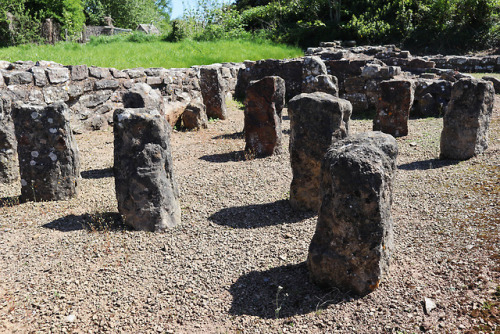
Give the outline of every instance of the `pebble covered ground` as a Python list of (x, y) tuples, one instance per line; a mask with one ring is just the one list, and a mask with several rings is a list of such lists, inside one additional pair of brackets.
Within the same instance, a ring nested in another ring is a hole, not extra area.
[[(0, 332), (35, 333), (327, 333), (491, 333), (499, 330), (500, 270), (500, 200), (500, 100), (498, 94), (490, 131), (490, 148), (482, 155), (463, 162), (438, 160), (442, 118), (410, 119), (409, 136), (397, 139), (399, 147), (398, 170), (394, 187), (392, 212), (395, 225), (395, 250), (390, 270), (376, 291), (362, 298), (335, 290), (321, 290), (309, 282), (305, 261), (317, 218), (316, 214), (293, 211), (287, 202), (291, 177), (288, 148), (289, 119), (285, 109), (283, 125), (285, 153), (261, 160), (243, 155), (243, 111), (231, 102), (228, 121), (210, 121), (208, 129), (194, 132), (174, 131), (171, 142), (177, 180), (181, 191), (182, 225), (160, 234), (133, 231), (123, 226), (117, 212), (112, 171), (114, 138), (109, 130), (76, 135), (81, 154), (82, 176), (79, 196), (71, 201), (18, 203), (19, 185), (0, 185)], [(350, 122), (352, 133), (371, 130), (371, 120), (355, 119)]]

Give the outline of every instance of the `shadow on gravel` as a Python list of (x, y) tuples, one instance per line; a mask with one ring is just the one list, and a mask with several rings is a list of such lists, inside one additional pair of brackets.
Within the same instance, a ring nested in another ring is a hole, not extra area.
[(104, 168), (102, 169), (98, 169), (83, 171), (81, 173), (81, 177), (85, 179), (97, 179), (102, 178), (113, 177), (114, 176), (112, 168)]
[(306, 262), (297, 264), (282, 266), (263, 271), (254, 271), (242, 276), (230, 287), (229, 291), (232, 295), (233, 301), (229, 312), (233, 315), (251, 315), (266, 319), (277, 318), (287, 318), (296, 315), (307, 314), (311, 312), (319, 312), (330, 305), (345, 302), (352, 300), (350, 296), (336, 289), (330, 290), (324, 290), (310, 282)]
[(244, 132), (242, 131), (240, 132), (236, 132), (232, 134), (225, 134), (213, 137), (212, 139), (243, 139), (244, 137)]
[(427, 159), (429, 160), (417, 161), (411, 163), (405, 164), (403, 164), (398, 166), (399, 169), (411, 171), (414, 170), (424, 170), (435, 169), (453, 165), (457, 164), (461, 161), (457, 160), (453, 160), (431, 159)]
[(207, 155), (200, 157), (199, 159), (215, 163), (224, 163), (232, 161), (236, 162), (241, 161), (247, 160), (244, 151), (233, 151), (235, 152), (223, 153), (219, 154)]
[(18, 205), (20, 204), (20, 196), (14, 196), (10, 197), (6, 197), (0, 198), (0, 208), (17, 206)]
[(69, 232), (81, 230), (87, 230), (91, 232), (116, 231), (131, 230), (133, 229), (124, 224), (120, 214), (116, 212), (105, 212), (101, 213), (76, 215), (70, 215), (55, 220), (42, 226), (45, 228), (57, 230), (63, 232)]
[(290, 205), (288, 200), (280, 200), (272, 203), (249, 205), (245, 206), (225, 208), (211, 215), (208, 219), (217, 224), (234, 228), (250, 229), (287, 223), (295, 223), (312, 217), (316, 215), (313, 211), (306, 212), (293, 210)]

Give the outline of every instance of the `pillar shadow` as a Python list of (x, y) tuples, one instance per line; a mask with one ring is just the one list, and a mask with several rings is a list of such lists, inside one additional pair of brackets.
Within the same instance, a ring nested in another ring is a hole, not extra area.
[(225, 134), (213, 137), (212, 139), (244, 139), (244, 133), (242, 130), (241, 132), (237, 132), (230, 134)]
[(45, 228), (57, 230), (63, 232), (69, 232), (81, 230), (87, 230), (91, 232), (104, 231), (117, 231), (132, 230), (130, 226), (125, 225), (120, 214), (116, 212), (103, 212), (99, 213), (78, 215), (70, 215), (57, 219), (42, 226)]
[(109, 167), (107, 168), (98, 169), (83, 171), (81, 173), (81, 177), (87, 179), (97, 179), (111, 177), (114, 177), (113, 168)]
[(285, 223), (295, 223), (312, 217), (316, 215), (316, 213), (309, 211), (295, 211), (290, 205), (288, 200), (278, 200), (278, 201), (270, 203), (250, 205), (235, 207), (225, 208), (211, 215), (208, 219), (217, 224), (234, 228), (248, 229), (257, 228), (268, 226), (272, 226)]
[(9, 196), (11, 197), (6, 197), (0, 198), (0, 208), (17, 206), (18, 205), (20, 204), (20, 196)]
[(434, 158), (434, 159), (423, 160), (399, 165), (398, 168), (402, 170), (412, 171), (415, 170), (426, 170), (442, 168), (460, 163), (460, 160), (450, 160), (438, 159)]
[(246, 156), (244, 151), (232, 151), (234, 152), (222, 153), (220, 154), (206, 155), (199, 158), (200, 160), (204, 160), (209, 162), (218, 163), (224, 163), (234, 161), (232, 162), (237, 162), (241, 161), (248, 160)]
[(233, 299), (229, 313), (233, 315), (250, 315), (265, 319), (278, 318), (282, 319), (297, 315), (307, 314), (311, 312), (318, 312), (330, 305), (350, 301), (352, 297), (336, 289), (324, 290), (310, 282), (306, 262), (282, 266), (262, 271), (253, 271), (240, 277), (229, 289)]

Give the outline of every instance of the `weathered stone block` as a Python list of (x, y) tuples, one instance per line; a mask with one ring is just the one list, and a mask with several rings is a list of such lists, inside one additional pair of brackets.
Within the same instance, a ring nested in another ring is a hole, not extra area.
[(409, 80), (388, 80), (380, 83), (380, 96), (377, 105), (377, 112), (373, 124), (373, 130), (390, 134), (396, 137), (405, 136), (408, 134), (408, 121), (411, 108), (413, 104), (415, 87), (414, 81)]
[(128, 91), (123, 94), (123, 102), (124, 108), (145, 108), (157, 110), (163, 115), (164, 113), (164, 106), (163, 99), (159, 91), (144, 83), (137, 83)]
[(13, 107), (13, 117), (18, 145), (18, 152), (21, 180), (21, 201), (36, 201), (67, 200), (77, 195), (80, 175), (79, 154), (78, 148), (71, 131), (69, 122), (70, 116), (68, 107), (63, 103), (57, 103), (45, 107), (26, 105)]
[(179, 192), (173, 173), (173, 167), (170, 144), (170, 126), (165, 119), (157, 110), (137, 109), (119, 109), (114, 112), (113, 120), (114, 126), (114, 163), (115, 185), (119, 212), (124, 218), (125, 223), (139, 230), (159, 232), (180, 224), (181, 212), (178, 200)]
[(393, 137), (379, 132), (370, 132), (355, 135), (336, 142), (330, 147), (323, 160), (321, 170), (321, 205), (315, 232), (309, 248), (307, 263), (313, 281), (322, 286), (339, 288), (344, 291), (350, 291), (360, 295), (364, 295), (376, 289), (388, 268), (393, 248), (393, 224), (391, 213), (393, 181), (396, 169), (397, 143)]
[(108, 68), (104, 68), (92, 66), (93, 67), (88, 68), (90, 77), (93, 77), (99, 79), (107, 79), (111, 77), (111, 74)]
[(245, 102), (244, 123), (245, 143), (246, 141), (245, 152), (258, 157), (263, 157), (281, 153), (281, 139), (282, 135), (281, 126), (281, 116), (282, 110), (285, 100), (285, 82), (282, 78), (275, 76), (270, 76), (257, 81), (253, 81), (247, 89)]
[(19, 176), (19, 172), (17, 156), (17, 143), (14, 128), (14, 124), (11, 115), (11, 104), (12, 102), (10, 98), (7, 94), (0, 92), (0, 183), (10, 183), (18, 179)]
[(11, 72), (4, 72), (4, 78), (7, 85), (25, 85), (33, 83), (33, 77), (32, 73), (24, 71), (13, 71)]
[(461, 79), (453, 85), (450, 101), (446, 109), (443, 120), (443, 129), (441, 134), (440, 149), (440, 158), (447, 159), (466, 160), (486, 150), (488, 146), (488, 131), (494, 103), (494, 90), (492, 82), (474, 79)]
[(207, 116), (210, 118), (218, 118), (223, 120), (227, 118), (227, 113), (225, 99), (225, 92), (223, 87), (222, 78), (217, 68), (203, 67), (200, 70), (200, 84), (201, 92), (206, 109)]
[(95, 89), (98, 90), (104, 90), (108, 89), (113, 90), (118, 88), (119, 86), (119, 82), (115, 80), (104, 79), (95, 82)]
[(41, 67), (36, 66), (31, 69), (31, 71), (33, 74), (35, 85), (39, 87), (44, 87), (46, 84), (47, 86), (48, 81), (45, 69)]
[(85, 65), (77, 65), (73, 66), (68, 66), (69, 71), (70, 69), (71, 75), (71, 80), (76, 81), (87, 79), (89, 75), (89, 71), (87, 66)]
[(321, 202), (319, 186), (321, 161), (329, 146), (334, 142), (347, 136), (350, 117), (352, 112), (352, 107), (349, 101), (341, 99), (325, 93), (317, 92), (309, 94), (300, 94), (289, 101), (288, 108), (291, 129), (290, 140), (290, 155), (293, 178), (290, 191), (290, 204), (295, 208), (301, 210), (318, 210)]
[(187, 106), (182, 114), (182, 122), (184, 127), (188, 129), (196, 129), (207, 128), (208, 120), (206, 113), (205, 106), (202, 102), (193, 101)]
[(49, 81), (52, 84), (58, 84), (63, 83), (69, 80), (70, 78), (70, 73), (68, 69), (64, 67), (49, 67), (44, 71), (46, 71)]

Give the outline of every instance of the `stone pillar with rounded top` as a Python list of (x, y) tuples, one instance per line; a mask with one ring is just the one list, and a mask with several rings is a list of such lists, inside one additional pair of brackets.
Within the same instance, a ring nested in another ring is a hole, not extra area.
[(21, 182), (21, 201), (40, 201), (67, 200), (76, 196), (78, 192), (78, 187), (80, 180), (80, 166), (79, 151), (70, 126), (70, 116), (69, 109), (66, 104), (59, 102), (47, 106), (17, 105), (13, 107), (12, 113), (18, 145), (18, 154)]
[(8, 95), (0, 93), (0, 183), (11, 183), (19, 179), (19, 171), (17, 155), (17, 144), (11, 112), (11, 107), (12, 101)]
[(381, 131), (396, 137), (406, 136), (408, 133), (408, 123), (410, 111), (412, 107), (414, 99), (415, 85), (412, 80), (386, 80), (379, 83), (380, 93), (376, 107), (376, 115), (373, 124), (373, 131)]
[(364, 295), (376, 289), (388, 269), (393, 247), (393, 224), (391, 212), (393, 182), (396, 170), (397, 143), (393, 136), (379, 132), (368, 132), (350, 136), (333, 144), (329, 149), (322, 163), (321, 172), (321, 205), (315, 232), (309, 248), (307, 264), (312, 280), (321, 286), (353, 292), (359, 295)]
[(299, 94), (289, 101), (288, 108), (290, 119), (290, 155), (293, 177), (290, 190), (290, 203), (293, 208), (300, 210), (310, 210), (317, 211), (321, 203), (320, 190), (320, 178), (321, 162), (330, 145), (334, 142), (344, 138), (348, 135), (350, 118), (352, 111), (352, 106), (349, 101), (321, 92)]
[(281, 137), (282, 139), (281, 123), (282, 109), (285, 102), (285, 81), (281, 78), (277, 76), (269, 76), (257, 81), (252, 81), (247, 89), (246, 93), (244, 117), (245, 149), (246, 153), (260, 157), (270, 156), (274, 154), (280, 154), (282, 149)]
[(227, 112), (225, 100), (225, 91), (221, 75), (217, 67), (200, 67), (200, 88), (203, 100), (206, 107), (206, 113), (208, 118), (217, 118), (223, 120), (227, 118)]
[(451, 95), (451, 99), (445, 111), (443, 119), (443, 129), (441, 134), (440, 147), (440, 158), (445, 159), (465, 160), (483, 152), (488, 148), (488, 131), (493, 109), (495, 94), (492, 83), (484, 80), (470, 79), (465, 78), (460, 80), (453, 85)]
[(155, 109), (137, 108), (139, 109), (117, 109), (113, 114), (114, 128), (114, 164), (115, 186), (119, 212), (123, 217), (126, 224), (138, 230), (158, 232), (177, 226), (180, 222), (181, 212), (178, 199), (179, 191), (173, 173), (173, 164), (171, 155), (170, 140), (171, 128), (163, 116)]

